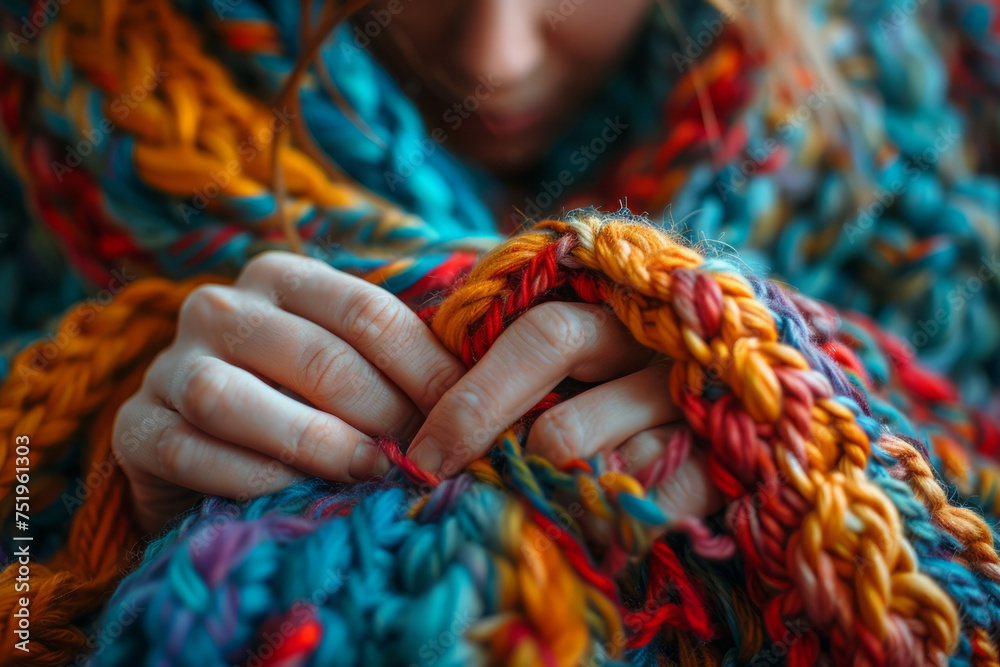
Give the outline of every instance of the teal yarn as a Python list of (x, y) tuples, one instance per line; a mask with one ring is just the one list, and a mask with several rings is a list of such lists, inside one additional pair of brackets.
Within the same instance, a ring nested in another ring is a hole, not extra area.
[[(537, 462), (525, 460), (508, 444), (493, 451), (490, 466), (506, 481), (503, 488), (486, 485), (468, 472), (442, 483), (408, 519), (421, 490), (395, 470), (384, 479), (347, 488), (309, 479), (274, 495), (242, 503), (210, 497), (150, 546), (141, 565), (120, 584), (98, 626), (96, 637), (105, 637), (122, 628), (115, 641), (97, 645), (89, 660), (95, 665), (246, 664), (283, 644), (294, 664), (486, 664), (490, 659), (474, 640), (476, 629), (498, 611), (502, 592), (497, 561), (517, 552), (517, 544), (504, 534), (504, 506), (526, 503), (544, 516), (558, 516), (561, 495), (574, 487), (571, 477)], [(992, 635), (1000, 632), (1000, 588), (960, 562), (962, 544), (934, 521), (907, 483), (893, 474), (893, 460), (875, 444), (867, 473), (884, 489), (898, 509), (923, 571), (944, 588), (958, 606), (964, 628), (982, 628)], [(701, 554), (680, 535), (666, 538), (679, 554), (684, 577), (694, 577), (698, 599), (713, 619), (705, 647), (726, 656), (726, 664), (740, 664), (747, 655), (751, 664), (768, 664), (788, 647), (743, 632), (750, 622), (744, 615), (764, 613), (739, 607), (731, 591), (745, 584), (740, 557)], [(836, 389), (837, 401), (859, 416), (858, 423), (875, 442), (883, 427), (871, 417), (864, 394), (816, 347), (824, 323), (813, 326), (776, 284), (750, 277), (750, 284), (777, 321), (781, 340), (797, 348)], [(628, 583), (620, 588), (626, 609), (638, 609), (653, 583), (650, 561), (641, 561), (623, 573)], [(676, 658), (678, 648), (656, 636), (626, 652), (627, 664), (655, 664), (666, 657)], [(590, 629), (594, 661), (601, 661), (608, 630), (596, 620)], [(971, 645), (961, 641), (949, 664), (971, 664)], [(726, 515), (708, 519), (709, 526), (728, 531)], [(282, 641), (273, 638), (284, 621), (291, 624)], [(686, 618), (676, 617), (667, 626), (685, 629)], [(296, 633), (308, 630), (316, 641), (306, 642)]]
[[(302, 88), (298, 98), (303, 120), (314, 141), (337, 165), (368, 189), (392, 201), (420, 218), (443, 239), (478, 235), (490, 239), (496, 238), (492, 218), (464, 167), (430, 137), (417, 110), (386, 71), (356, 41), (350, 25), (345, 24), (336, 28), (317, 54), (336, 89), (377, 140), (373, 139), (354, 123), (315, 79)], [(222, 61), (250, 82), (262, 99), (274, 99), (283, 87), (303, 47), (300, 38), (300, 3), (247, 0), (222, 6), (206, 0), (186, 0), (178, 4), (202, 24), (267, 22), (277, 27), (282, 39), (282, 52), (231, 50), (219, 52)], [(316, 26), (324, 2), (312, 2), (309, 26)]]
[[(816, 170), (795, 165), (816, 130), (816, 112), (804, 123), (785, 124), (778, 132), (765, 121), (771, 102), (763, 98), (720, 120), (741, 126), (748, 134), (742, 155), (717, 162), (704, 150), (684, 160), (689, 173), (667, 209), (648, 211), (654, 219), (670, 221), (694, 240), (729, 244), (757, 271), (772, 273), (814, 297), (867, 313), (908, 341), (931, 367), (960, 381), (967, 400), (986, 405), (1000, 374), (1000, 298), (995, 275), (972, 290), (982, 261), (1000, 250), (1000, 188), (994, 176), (982, 173), (997, 162), (991, 152), (996, 136), (996, 41), (975, 22), (993, 14), (987, 3), (953, 0), (909, 14), (904, 0), (816, 2), (810, 5), (811, 16), (830, 43), (829, 55), (845, 74), (851, 100), (825, 98), (824, 109), (855, 108), (828, 131), (851, 157), (848, 169), (822, 161)], [(354, 180), (402, 207), (414, 224), (394, 231), (386, 243), (413, 243), (415, 263), (387, 283), (394, 293), (407, 289), (458, 249), (481, 252), (499, 241), (492, 210), (517, 217), (513, 207), (590, 193), (611, 154), (671, 130), (661, 102), (683, 74), (702, 59), (676, 59), (719, 12), (701, 0), (688, 0), (671, 7), (676, 22), (654, 10), (620, 71), (527, 178), (542, 193), (528, 201), (505, 202), (501, 186), (433, 141), (412, 103), (365, 49), (357, 47), (352, 24), (341, 26), (321, 48), (321, 58), (337, 89), (379, 141), (372, 141), (326, 93), (312, 68), (300, 93), (304, 125), (316, 145)], [(99, 185), (106, 214), (156, 259), (157, 271), (176, 278), (204, 271), (231, 273), (268, 243), (257, 243), (254, 225), (276, 209), (274, 196), (229, 202), (240, 220), (221, 219), (208, 209), (183, 220), (178, 207), (192, 203), (142, 186), (130, 165), (131, 139), (116, 131), (86, 163)], [(178, 4), (203, 27), (213, 52), (262, 100), (274, 99), (297, 57), (301, 4), (253, 1), (215, 4), (202, 0), (186, 0)], [(296, 222), (308, 253), (345, 270), (362, 273), (382, 266), (387, 259), (364, 254), (352, 245), (368, 241), (383, 213), (364, 204), (337, 210), (306, 209)], [(573, 151), (596, 135), (605, 119), (622, 115), (630, 130), (557, 197), (548, 197), (544, 187), (572, 163)], [(55, 68), (42, 41), (36, 60), (27, 50), (9, 55), (9, 66), (34, 73), (49, 94), (62, 99), (78, 76), (67, 62)], [(281, 36), (280, 51), (232, 46), (211, 38), (218, 28), (242, 23), (273, 24)], [(975, 97), (947, 69), (939, 50), (952, 43), (969, 50), (968, 65), (983, 81)], [(774, 138), (789, 155), (787, 168), (743, 174), (747, 156), (764, 155)], [(45, 110), (49, 131), (66, 143), (79, 137), (67, 115)], [(986, 147), (974, 160), (962, 154), (973, 135)], [(960, 135), (941, 151), (940, 129), (954, 126)], [(899, 148), (899, 157), (880, 165), (876, 159), (886, 145)], [(419, 160), (412, 174), (390, 185), (386, 177)], [(6, 0), (4, 7), (14, 16), (24, 15), (29, 3)], [(881, 202), (901, 178), (907, 186), (886, 208)], [(776, 229), (771, 219), (780, 206), (789, 208), (789, 218)], [(98, 120), (100, 94), (91, 90), (90, 121)], [(762, 76), (757, 70), (746, 72), (747, 86)], [(554, 201), (538, 215), (559, 212)], [(629, 193), (612, 190), (613, 204)], [(315, 18), (322, 3), (308, 4)], [(847, 66), (861, 59), (873, 67)]]
[[(963, 46), (969, 31), (954, 29), (947, 18), (956, 12), (975, 13), (974, 2), (943, 2), (940, 15), (928, 4), (913, 14), (904, 0), (855, 0), (843, 3), (814, 2), (811, 6), (817, 30), (832, 41), (829, 54), (847, 85), (846, 98), (822, 83), (807, 91), (804, 102), (784, 116), (764, 122), (774, 102), (765, 95), (719, 119), (747, 133), (741, 152), (729, 159), (708, 160), (704, 144), (678, 162), (688, 170), (664, 215), (694, 242), (720, 240), (738, 250), (746, 264), (786, 282), (814, 298), (869, 314), (909, 343), (926, 364), (960, 382), (966, 400), (985, 406), (1000, 376), (1000, 229), (1000, 185), (993, 171), (996, 119), (983, 118), (978, 106), (996, 110), (995, 74), (985, 75), (979, 101), (967, 99), (948, 72), (939, 48)], [(987, 69), (983, 62), (995, 62), (997, 39), (980, 33), (975, 35), (981, 58), (969, 58), (977, 72)], [(826, 142), (826, 152), (806, 168), (798, 162), (818, 135)], [(776, 145), (787, 155), (782, 167), (765, 168), (765, 159), (777, 155)], [(760, 68), (746, 75), (753, 82), (767, 73)], [(820, 115), (832, 112), (833, 123), (820, 125)], [(879, 153), (890, 147), (899, 153), (889, 160)], [(844, 151), (850, 159), (833, 159), (834, 151)], [(771, 220), (783, 205), (782, 223)], [(972, 154), (981, 137), (985, 151)]]
[[(828, 324), (804, 317), (796, 306), (775, 284), (768, 281), (754, 281), (755, 292), (766, 300), (775, 319), (782, 341), (802, 351), (814, 368), (820, 368), (834, 387), (840, 402), (851, 409), (870, 439), (872, 451), (866, 470), (867, 475), (891, 498), (903, 521), (906, 534), (918, 553), (921, 571), (932, 577), (952, 598), (960, 609), (964, 627), (985, 628), (992, 636), (1000, 632), (1000, 586), (956, 560), (963, 548), (961, 542), (931, 519), (928, 509), (914, 495), (914, 490), (905, 482), (893, 474), (894, 461), (877, 443), (883, 433), (891, 433), (909, 440), (919, 451), (927, 452), (927, 442), (922, 439), (913, 439), (919, 434), (908, 424), (875, 419), (883, 402), (860, 385), (854, 382), (828, 357), (817, 350), (815, 345), (826, 341), (831, 331)], [(966, 641), (951, 658), (949, 664), (960, 665), (970, 664), (970, 647)], [(1000, 545), (1000, 535), (994, 525), (991, 528), (995, 545)], [(987, 515), (988, 524), (995, 524), (996, 516)], [(809, 307), (809, 302), (798, 296), (797, 302)], [(939, 478), (946, 489), (950, 486)]]
[[(448, 485), (465, 485), (448, 500), (447, 516), (433, 522), (404, 519), (407, 493), (392, 486), (367, 485), (338, 493), (317, 480), (303, 482), (279, 493), (241, 506), (221, 499), (210, 500), (154, 545), (137, 571), (124, 581), (103, 615), (107, 623), (138, 608), (141, 620), (89, 658), (92, 665), (185, 664), (223, 665), (270, 657), (266, 632), (256, 632), (268, 619), (305, 606), (322, 627), (322, 638), (305, 664), (399, 665), (412, 663), (458, 665), (482, 662), (481, 652), (463, 638), (463, 633), (498, 603), (490, 589), (497, 582), (488, 552), (503, 552), (496, 518), (505, 500), (498, 490), (460, 478), (447, 483), (436, 493), (448, 496)], [(280, 649), (280, 639), (270, 643), (271, 648)]]

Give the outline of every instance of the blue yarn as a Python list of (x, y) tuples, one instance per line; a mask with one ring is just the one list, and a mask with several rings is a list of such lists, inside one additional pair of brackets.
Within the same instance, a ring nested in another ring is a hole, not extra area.
[[(141, 628), (93, 655), (96, 664), (189, 664), (193, 659), (209, 665), (248, 660), (267, 638), (268, 625), (305, 602), (323, 628), (323, 638), (310, 664), (397, 664), (419, 658), (452, 665), (481, 661), (484, 657), (463, 635), (478, 621), (497, 611), (499, 603), (493, 559), (509, 548), (501, 521), (507, 502), (522, 502), (517, 496), (462, 475), (439, 486), (413, 520), (407, 517), (412, 495), (399, 486), (398, 471), (383, 485), (373, 483), (351, 488), (328, 486), (314, 479), (302, 482), (271, 496), (242, 503), (209, 498), (196, 513), (182, 519), (148, 550), (141, 565), (121, 583), (101, 621), (105, 631), (131, 608), (141, 607)], [(974, 573), (956, 559), (964, 544), (937, 526), (907, 483), (890, 474), (895, 462), (877, 445), (881, 427), (869, 409), (869, 400), (816, 346), (808, 324), (790, 299), (772, 283), (747, 274), (746, 279), (777, 320), (782, 340), (796, 348), (834, 387), (834, 399), (855, 414), (873, 442), (866, 474), (893, 500), (923, 570), (947, 591), (959, 608), (963, 625), (1000, 633), (1000, 587)], [(688, 554), (684, 559), (694, 561), (735, 642), (741, 641), (728, 582), (739, 582), (739, 563), (711, 563)], [(526, 498), (543, 497), (531, 484), (540, 484), (553, 493), (565, 482), (561, 473), (543, 466), (535, 479), (511, 479), (524, 487)], [(670, 651), (656, 640), (626, 654), (630, 663), (643, 664)], [(721, 255), (706, 260), (706, 270), (738, 267), (734, 258)], [(956, 666), (969, 661), (971, 647), (964, 642), (951, 660)], [(756, 654), (763, 660), (783, 649), (777, 644), (764, 644)], [(533, 504), (558, 521), (551, 504)]]
[[(147, 646), (132, 633), (91, 656), (94, 664), (132, 664), (143, 655), (147, 664), (221, 664), (244, 661), (255, 652), (253, 642), (260, 639), (252, 630), (270, 618), (303, 602), (315, 606), (324, 636), (310, 664), (404, 665), (415, 657), (446, 665), (464, 665), (479, 653), (460, 636), (496, 600), (480, 598), (470, 569), (458, 564), (472, 560), (484, 548), (475, 542), (479, 530), (467, 535), (454, 515), (440, 524), (419, 524), (405, 518), (406, 496), (400, 488), (370, 486), (360, 493), (351, 489), (338, 494), (314, 479), (242, 505), (217, 499), (206, 502), (198, 514), (189, 516), (151, 547), (139, 568), (123, 582), (103, 617), (109, 621), (133, 607), (141, 607)], [(341, 503), (361, 497), (349, 515), (316, 520), (295, 517), (319, 500)], [(492, 489), (480, 489), (479, 493), (462, 495), (459, 504), (474, 506), (481, 495), (498, 495)], [(217, 559), (209, 571), (197, 563), (209, 555)], [(495, 524), (495, 515), (481, 516), (480, 528)], [(165, 617), (157, 611), (177, 610)], [(239, 596), (234, 608), (231, 595)], [(198, 544), (203, 551), (191, 553)]]

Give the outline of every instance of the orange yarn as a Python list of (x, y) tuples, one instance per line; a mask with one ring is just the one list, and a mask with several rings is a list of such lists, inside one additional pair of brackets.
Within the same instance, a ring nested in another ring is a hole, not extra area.
[[(83, 471), (103, 462), (111, 463), (110, 474), (93, 487), (74, 515), (66, 545), (47, 565), (32, 561), (29, 593), (15, 591), (16, 567), (0, 571), (0, 662), (7, 664), (63, 665), (89, 649), (87, 637), (75, 625), (85, 616), (99, 610), (126, 571), (130, 552), (134, 549), (140, 536), (129, 509), (127, 479), (112, 458), (111, 441), (114, 419), (120, 405), (138, 389), (148, 364), (173, 338), (179, 308), (188, 293), (210, 279), (200, 278), (177, 284), (161, 279), (142, 280), (128, 286), (101, 312), (78, 308), (64, 319), (54, 340), (68, 339), (66, 347), (44, 365), (37, 362), (47, 341), (40, 341), (20, 353), (0, 391), (0, 488), (3, 495), (3, 517), (12, 510), (13, 452), (14, 436), (30, 437), (33, 511), (42, 510), (44, 497), (54, 502), (59, 481), (45, 471), (72, 446), (87, 442)], [(14, 649), (15, 612), (20, 597), (29, 597), (32, 617), (30, 655)]]
[(969, 509), (952, 505), (935, 477), (935, 472), (925, 458), (905, 441), (890, 435), (882, 437), (880, 445), (888, 454), (897, 460), (901, 476), (913, 490), (915, 495), (929, 510), (935, 521), (958, 539), (965, 547), (964, 551), (957, 554), (955, 558), (972, 570), (1000, 584), (1000, 559), (994, 549), (991, 531), (981, 516)]
[[(711, 474), (731, 499), (731, 523), (746, 560), (751, 601), (763, 607), (770, 636), (780, 636), (790, 619), (805, 614), (815, 628), (829, 634), (838, 658), (863, 662), (886, 661), (885, 647), (918, 645), (931, 662), (940, 663), (957, 645), (959, 621), (953, 601), (931, 579), (920, 573), (894, 504), (864, 473), (870, 443), (849, 408), (832, 398), (830, 389), (796, 349), (779, 342), (772, 316), (740, 275), (708, 270), (699, 255), (647, 224), (580, 213), (567, 220), (546, 220), (482, 258), (465, 282), (441, 304), (430, 326), (451, 351), (466, 355), (473, 326), (512, 290), (508, 278), (555, 244), (564, 243), (567, 261), (589, 270), (581, 279), (595, 300), (610, 304), (639, 341), (675, 359), (670, 386), (674, 401), (685, 409), (691, 428), (711, 445)], [(85, 467), (111, 460), (111, 430), (118, 407), (139, 387), (146, 367), (172, 337), (180, 304), (202, 278), (177, 285), (159, 279), (136, 282), (90, 320), (75, 311), (60, 327), (70, 343), (46, 365), (32, 364), (44, 343), (37, 343), (19, 356), (0, 394), (0, 489), (10, 491), (13, 469), (9, 449), (15, 435), (29, 435), (32, 445), (33, 491), (55, 483), (44, 471), (81, 435), (89, 442)], [(140, 537), (127, 510), (128, 490), (124, 474), (114, 465), (109, 478), (97, 486), (75, 514), (66, 547), (46, 565), (32, 564), (33, 664), (61, 664), (91, 647), (75, 623), (99, 608), (129, 566), (128, 556)], [(550, 578), (567, 570), (557, 549), (523, 554), (506, 594), (521, 596), (526, 615), (565, 659), (583, 655), (589, 619), (580, 614), (589, 591)], [(962, 556), (969, 567), (997, 581), (1000, 564), (985, 523), (970, 511), (950, 506), (923, 458), (904, 440), (886, 436), (879, 444), (896, 459), (903, 477), (936, 519), (967, 546)], [(715, 401), (724, 421), (699, 411), (696, 395), (711, 372), (732, 389), (732, 395)], [(16, 597), (8, 567), (0, 591), (0, 631), (10, 638)], [(982, 665), (996, 663), (996, 646), (983, 632), (969, 634)], [(750, 492), (780, 474), (783, 488), (761, 495), (762, 512), (752, 513), (746, 503)], [(689, 293), (717, 300), (719, 315), (711, 322), (684, 301)], [(678, 634), (682, 654), (693, 661), (715, 661), (719, 657)], [(558, 607), (532, 594), (540, 580), (563, 591)], [(538, 525), (510, 516), (510, 525), (529, 546)], [(22, 659), (6, 640), (0, 658), (12, 664)], [(523, 642), (510, 660), (539, 658)], [(861, 630), (884, 646), (858, 639)], [(537, 271), (532, 279), (546, 280), (546, 271)], [(474, 474), (487, 475), (482, 466), (473, 466)], [(609, 485), (628, 482), (609, 477)]]
[[(134, 165), (145, 183), (163, 192), (185, 197), (205, 187), (206, 174), (221, 173), (229, 176), (220, 189), (228, 197), (252, 197), (271, 190), (273, 183), (272, 163), (278, 164), (288, 200), (285, 217), (297, 221), (306, 207), (357, 208), (363, 200), (389, 213), (385, 225), (412, 224), (401, 211), (362, 190), (313, 149), (310, 141), (301, 142), (302, 148), (289, 145), (285, 126), (300, 139), (304, 139), (292, 95), (290, 109), (273, 109), (240, 90), (229, 71), (204, 54), (199, 30), (166, 0), (119, 2), (86, 0), (61, 6), (59, 20), (52, 24), (49, 38), (54, 62), (71, 61), (116, 100), (109, 104), (108, 117), (135, 138)], [(78, 118), (85, 120), (89, 98), (81, 87), (70, 101)], [(128, 96), (131, 89), (149, 89), (151, 76), (163, 95), (146, 95), (136, 102)], [(222, 199), (210, 198), (208, 208), (219, 208)], [(251, 150), (236, 150), (249, 144)]]
[[(865, 474), (870, 442), (848, 408), (811, 383), (820, 381), (797, 350), (779, 342), (772, 316), (740, 275), (703, 270), (701, 256), (649, 225), (578, 212), (574, 218), (545, 221), (487, 254), (475, 267), (464, 285), (440, 306), (431, 327), (450, 350), (465, 357), (470, 345), (469, 332), (499, 298), (513, 290), (508, 278), (561, 238), (572, 237), (580, 241), (567, 253), (579, 265), (594, 272), (598, 300), (610, 304), (638, 341), (675, 359), (671, 380), (672, 397), (679, 406), (689, 406), (711, 371), (730, 387), (754, 425), (743, 423), (735, 406), (725, 427), (700, 420), (696, 411), (686, 412), (693, 429), (712, 443), (713, 476), (728, 477), (733, 457), (770, 447), (781, 473), (798, 496), (793, 507), (774, 507), (770, 522), (762, 525), (764, 551), (754, 542), (742, 541), (749, 575), (769, 591), (767, 605), (781, 605), (783, 617), (804, 611), (816, 627), (829, 631), (838, 647), (848, 647), (844, 659), (878, 661), (879, 647), (859, 644), (857, 629), (864, 626), (879, 640), (900, 647), (917, 640), (935, 663), (943, 662), (958, 642), (959, 617), (951, 598), (917, 568), (916, 556), (904, 536), (900, 518), (891, 500)], [(684, 283), (696, 284), (719, 299), (721, 318), (711, 336), (695, 314), (677, 306)], [(765, 512), (749, 514), (741, 496), (752, 491), (757, 474), (773, 477), (775, 471), (751, 468), (768, 464), (764, 459), (750, 462), (751, 470), (729, 493), (737, 503), (736, 522), (761, 520)], [(940, 509), (986, 561), (997, 558), (968, 513)], [(737, 448), (730, 442), (743, 428), (754, 429)], [(901, 456), (902, 464), (917, 469), (913, 459)], [(933, 504), (938, 498), (925, 491), (924, 499)]]

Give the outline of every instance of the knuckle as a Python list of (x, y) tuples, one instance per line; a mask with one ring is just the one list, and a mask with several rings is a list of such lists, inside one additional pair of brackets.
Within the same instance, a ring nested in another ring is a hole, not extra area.
[(301, 285), (303, 279), (319, 271), (334, 271), (331, 267), (317, 259), (279, 250), (270, 250), (254, 256), (246, 265), (236, 280), (237, 285), (262, 291), (274, 291), (280, 294), (284, 288), (295, 290)]
[(450, 415), (457, 426), (470, 428), (487, 428), (495, 425), (496, 420), (491, 414), (487, 404), (482, 399), (482, 392), (474, 387), (465, 387), (457, 390), (449, 391), (442, 400), (446, 405), (445, 414)]
[(543, 413), (538, 419), (534, 427), (540, 430), (538, 434), (540, 450), (547, 453), (568, 458), (578, 457), (584, 446), (584, 433), (582, 416), (577, 408), (570, 401), (553, 407)]
[(455, 386), (464, 375), (464, 371), (455, 364), (445, 363), (438, 366), (429, 372), (418, 399), (421, 404), (432, 405), (442, 398), (451, 387)]
[(564, 350), (577, 350), (584, 347), (588, 341), (589, 333), (583, 323), (577, 310), (570, 304), (551, 302), (530, 309), (523, 315), (526, 324), (529, 329), (528, 335), (538, 343), (553, 349)]
[(271, 250), (256, 255), (247, 262), (237, 278), (236, 284), (243, 285), (273, 282), (274, 278), (288, 269), (293, 257), (284, 251)]
[(292, 444), (292, 450), (282, 457), (281, 461), (304, 471), (311, 472), (315, 466), (320, 453), (325, 443), (330, 443), (336, 435), (336, 433), (331, 420), (319, 412), (305, 417)]
[(355, 355), (352, 349), (345, 345), (331, 345), (323, 343), (313, 343), (306, 347), (299, 364), (302, 378), (301, 384), (307, 398), (312, 398), (325, 403), (332, 402), (356, 382)]
[(626, 463), (632, 465), (660, 445), (660, 441), (655, 432), (649, 428), (632, 435), (623, 442), (620, 448)]
[(172, 420), (174, 412), (151, 401), (141, 392), (129, 398), (120, 408), (115, 420), (111, 446), (114, 460), (124, 467), (129, 467), (134, 463), (138, 463), (142, 458), (141, 454), (149, 447), (154, 435), (160, 433)]
[(162, 430), (154, 443), (155, 458), (164, 479), (175, 480), (183, 478), (195, 459), (196, 444), (190, 433), (177, 424), (172, 424)]
[(296, 291), (308, 277), (320, 272), (333, 273), (337, 270), (313, 257), (306, 257), (281, 250), (270, 250), (254, 257), (244, 268), (236, 282), (239, 286), (262, 291), (283, 294), (285, 290)]
[(193, 360), (184, 368), (180, 381), (175, 384), (171, 392), (171, 401), (188, 420), (197, 423), (205, 423), (211, 421), (216, 415), (226, 393), (229, 382), (224, 372), (225, 362), (213, 357), (203, 356)]
[(346, 319), (348, 332), (360, 343), (371, 345), (376, 341), (401, 318), (403, 304), (391, 294), (366, 289), (362, 289), (352, 296), (348, 306)]
[(201, 324), (213, 320), (221, 314), (233, 314), (238, 309), (236, 292), (230, 287), (212, 284), (200, 286), (193, 290), (183, 302), (179, 316), (179, 328), (184, 329), (191, 325)]

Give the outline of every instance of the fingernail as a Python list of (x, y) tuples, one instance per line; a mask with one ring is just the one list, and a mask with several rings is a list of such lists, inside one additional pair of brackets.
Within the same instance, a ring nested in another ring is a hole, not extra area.
[(359, 480), (367, 479), (375, 475), (384, 475), (391, 467), (391, 463), (382, 451), (370, 440), (361, 440), (355, 450), (348, 471), (349, 475), (353, 478)]
[(438, 442), (432, 438), (428, 437), (420, 441), (417, 445), (410, 448), (408, 456), (415, 465), (423, 470), (432, 474), (437, 475), (442, 464), (443, 458), (440, 447)]

